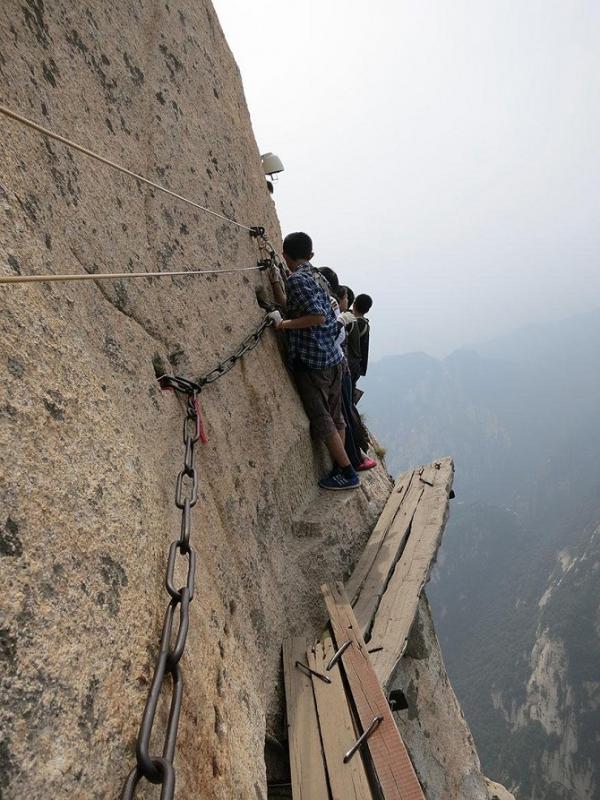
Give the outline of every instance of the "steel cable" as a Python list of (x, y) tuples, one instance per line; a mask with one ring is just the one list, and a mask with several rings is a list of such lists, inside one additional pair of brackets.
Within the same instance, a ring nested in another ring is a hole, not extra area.
[(84, 280), (100, 280), (161, 277), (189, 276), (196, 275), (235, 273), (259, 270), (263, 270), (267, 267), (264, 263), (260, 263), (255, 266), (249, 267), (218, 269), (194, 270), (154, 272), (96, 273), (51, 274), (33, 275), (0, 275), (0, 284), (14, 284), (40, 282), (75, 281)]
[(192, 206), (202, 211), (233, 225), (250, 232), (252, 227), (244, 225), (229, 217), (206, 207), (151, 180), (126, 168), (119, 164), (79, 144), (48, 129), (0, 104), (0, 114), (32, 129), (37, 132), (62, 143), (71, 148), (76, 150), (153, 188)]

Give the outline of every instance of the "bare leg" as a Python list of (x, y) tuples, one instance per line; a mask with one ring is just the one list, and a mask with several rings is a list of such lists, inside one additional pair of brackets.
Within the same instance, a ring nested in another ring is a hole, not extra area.
[(345, 450), (341, 433), (337, 431), (325, 438), (325, 443), (334, 462), (338, 464), (341, 469), (350, 465), (350, 461)]

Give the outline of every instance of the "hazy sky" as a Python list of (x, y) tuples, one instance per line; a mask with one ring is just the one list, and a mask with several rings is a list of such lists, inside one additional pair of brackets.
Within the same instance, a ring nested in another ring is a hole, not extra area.
[(368, 292), (375, 299), (371, 315), (374, 356), (422, 349), (440, 356), (459, 346), (490, 337), (529, 322), (568, 316), (600, 305), (600, 8), (599, 0), (369, 0), (255, 0), (251, 3), (214, 0), (216, 10), (239, 66), (260, 152), (275, 151), (286, 165), (274, 192), (283, 231), (304, 230), (314, 237), (316, 265), (330, 265), (355, 292)]

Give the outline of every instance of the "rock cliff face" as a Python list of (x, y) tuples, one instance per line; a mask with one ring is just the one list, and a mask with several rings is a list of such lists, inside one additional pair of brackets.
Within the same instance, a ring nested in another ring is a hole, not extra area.
[(597, 657), (600, 641), (600, 630), (597, 594), (598, 576), (600, 569), (600, 528), (596, 528), (580, 542), (560, 552), (539, 603), (539, 615), (535, 642), (529, 657), (529, 675), (523, 695), (500, 690), (493, 694), (494, 705), (515, 737), (523, 741), (535, 742), (538, 753), (537, 761), (530, 764), (521, 788), (518, 784), (515, 788), (520, 794), (522, 787), (530, 798), (549, 800), (584, 800), (597, 797), (600, 791), (598, 772), (599, 752), (597, 730), (600, 708), (600, 686)]
[[(154, 371), (164, 366), (195, 378), (230, 353), (262, 320), (254, 290), (265, 282), (258, 272), (203, 277), (0, 287), (0, 350), (4, 378), (0, 392), (0, 563), (2, 567), (0, 789), (2, 798), (114, 798), (134, 761), (134, 743), (155, 660), (167, 595), (163, 585), (168, 544), (180, 534), (173, 487), (183, 459), (181, 432), (184, 407), (175, 395), (158, 391)], [(266, 798), (265, 737), (270, 775), (285, 767), (272, 735), (282, 736), (280, 645), (285, 632), (318, 634), (325, 619), (318, 584), (346, 577), (390, 491), (390, 480), (381, 467), (365, 477), (360, 490), (342, 498), (317, 495), (314, 481), (324, 466), (323, 452), (311, 445), (306, 418), (282, 362), (274, 334), (269, 330), (257, 348), (201, 396), (209, 442), (197, 453), (201, 482), (191, 535), (199, 561), (187, 648), (182, 663), (185, 689), (176, 756), (178, 798)], [(278, 221), (265, 185), (236, 66), (209, 2), (70, 3), (8, 0), (0, 7), (0, 74), (8, 106), (246, 225), (263, 224), (277, 241)], [(245, 231), (184, 205), (1, 118), (0, 237), (1, 270), (11, 273), (141, 271), (254, 265), (258, 250)], [(456, 764), (451, 751), (442, 757), (457, 771), (479, 772), (472, 745)], [(469, 737), (455, 702), (443, 719)], [(167, 709), (160, 705), (153, 751), (160, 751)], [(483, 798), (480, 775), (474, 792), (466, 785), (460, 798)], [(431, 728), (431, 745), (445, 752), (444, 740)], [(454, 699), (447, 681), (435, 697)], [(420, 733), (416, 729), (410, 739), (417, 753)], [(430, 800), (450, 796), (432, 788)]]
[(470, 800), (507, 799), (513, 797), (504, 788), (493, 784), (482, 775), (479, 760), (473, 740), (445, 670), (427, 599), (422, 596), (407, 650), (397, 669), (393, 686), (404, 689), (409, 705), (409, 710), (395, 713), (396, 721), (422, 782), (427, 798), (470, 798)]

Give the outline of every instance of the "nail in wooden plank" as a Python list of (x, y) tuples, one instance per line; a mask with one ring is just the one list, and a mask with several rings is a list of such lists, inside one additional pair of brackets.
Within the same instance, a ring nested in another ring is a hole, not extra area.
[(386, 698), (373, 668), (356, 619), (350, 606), (342, 584), (338, 583), (334, 586), (323, 585), (321, 589), (325, 599), (337, 647), (350, 638), (352, 645), (344, 653), (341, 660), (363, 731), (368, 728), (375, 717), (381, 716), (383, 720), (366, 742), (380, 786), (384, 800), (426, 800), (405, 746), (395, 723)]
[(313, 676), (313, 690), (315, 696), (321, 737), (331, 792), (333, 800), (372, 800), (372, 795), (362, 758), (359, 753), (345, 765), (343, 761), (344, 755), (355, 743), (357, 736), (341, 675), (339, 663), (327, 672), (327, 666), (335, 651), (332, 640), (328, 638), (322, 642), (318, 642), (307, 651), (308, 665), (313, 669), (330, 677), (332, 682), (329, 686)]

